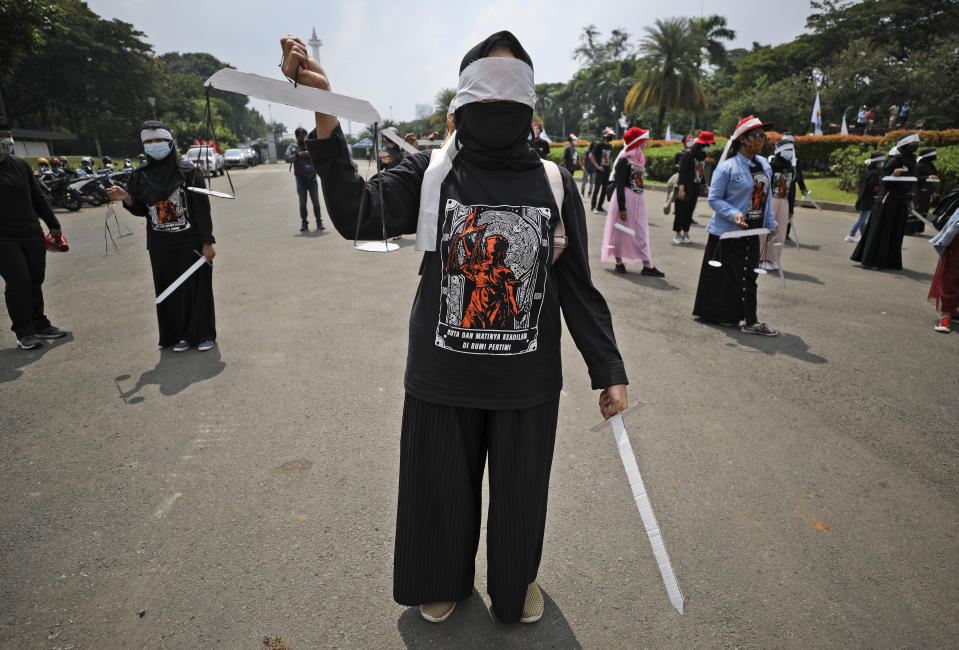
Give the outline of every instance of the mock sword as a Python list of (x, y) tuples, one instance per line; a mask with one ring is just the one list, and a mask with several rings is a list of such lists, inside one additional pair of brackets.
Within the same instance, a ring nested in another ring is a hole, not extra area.
[(684, 614), (684, 600), (666, 550), (665, 545), (631, 446), (626, 431), (622, 413), (617, 413), (609, 419), (633, 495), (648, 537), (670, 601), (680, 614)]
[(205, 263), (210, 264), (204, 255), (197, 253), (201, 257), (185, 271), (159, 295), (156, 297), (155, 304), (159, 304), (163, 301), (178, 288), (194, 273)]

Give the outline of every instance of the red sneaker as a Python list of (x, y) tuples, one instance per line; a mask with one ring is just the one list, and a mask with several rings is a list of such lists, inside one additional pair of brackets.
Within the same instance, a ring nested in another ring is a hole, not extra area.
[(939, 332), (948, 333), (951, 331), (950, 326), (950, 317), (942, 317), (939, 323), (934, 327), (935, 331)]

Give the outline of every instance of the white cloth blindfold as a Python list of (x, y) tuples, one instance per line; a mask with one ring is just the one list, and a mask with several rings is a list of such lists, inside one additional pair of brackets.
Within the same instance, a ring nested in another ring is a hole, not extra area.
[(149, 140), (157, 139), (174, 140), (171, 132), (165, 129), (154, 128), (152, 129), (145, 129), (141, 131), (141, 142), (145, 142)]
[(486, 100), (501, 100), (517, 102), (531, 107), (535, 106), (535, 92), (532, 68), (526, 63), (518, 59), (507, 57), (486, 57), (473, 62), (461, 72), (456, 96), (449, 107), (454, 112), (463, 105)]
[[(486, 57), (473, 62), (464, 69), (460, 75), (457, 93), (450, 105), (448, 114), (454, 113), (458, 108), (467, 104), (487, 100), (511, 101), (535, 107), (535, 92), (532, 68), (523, 61), (508, 57)], [(440, 149), (431, 152), (431, 159), (422, 181), (416, 235), (415, 249), (419, 251), (435, 251), (438, 222), (439, 203), (442, 183), (452, 168), (453, 161), (458, 153), (457, 140), (455, 132)]]

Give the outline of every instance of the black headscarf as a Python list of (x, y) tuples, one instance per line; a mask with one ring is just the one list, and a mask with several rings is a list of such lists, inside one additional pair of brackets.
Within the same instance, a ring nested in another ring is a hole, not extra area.
[[(166, 157), (160, 160), (147, 156), (148, 164), (137, 168), (131, 177), (130, 192), (134, 199), (151, 204), (168, 198), (179, 185), (183, 184), (186, 172), (191, 171), (192, 166), (181, 163), (174, 142), (170, 141), (171, 151)], [(160, 121), (148, 120), (141, 127), (141, 131), (149, 129), (163, 129), (169, 131), (169, 127)]]
[[(461, 150), (460, 155), (470, 162), (484, 168), (524, 170), (542, 165), (538, 155), (530, 146), (529, 139), (533, 109), (525, 104), (505, 102), (494, 102), (484, 103), (474, 102), (458, 108), (454, 114), (457, 130), (457, 139)], [(502, 48), (509, 49), (516, 58), (532, 66), (531, 59), (516, 37), (508, 31), (500, 31), (492, 35), (469, 50), (461, 61), (460, 72), (473, 62), (488, 57), (492, 51)]]

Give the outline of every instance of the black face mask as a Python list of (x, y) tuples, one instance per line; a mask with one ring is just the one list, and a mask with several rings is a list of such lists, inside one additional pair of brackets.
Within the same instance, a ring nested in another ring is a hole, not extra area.
[(918, 143), (913, 142), (899, 147), (899, 151), (909, 155), (914, 155), (918, 149)]
[(523, 104), (504, 102), (495, 102), (483, 103), (475, 102), (463, 106), (457, 117), (457, 127), (464, 145), (468, 147), (471, 140), (482, 148), (491, 151), (513, 148), (518, 142), (526, 142), (532, 116), (532, 109)]

